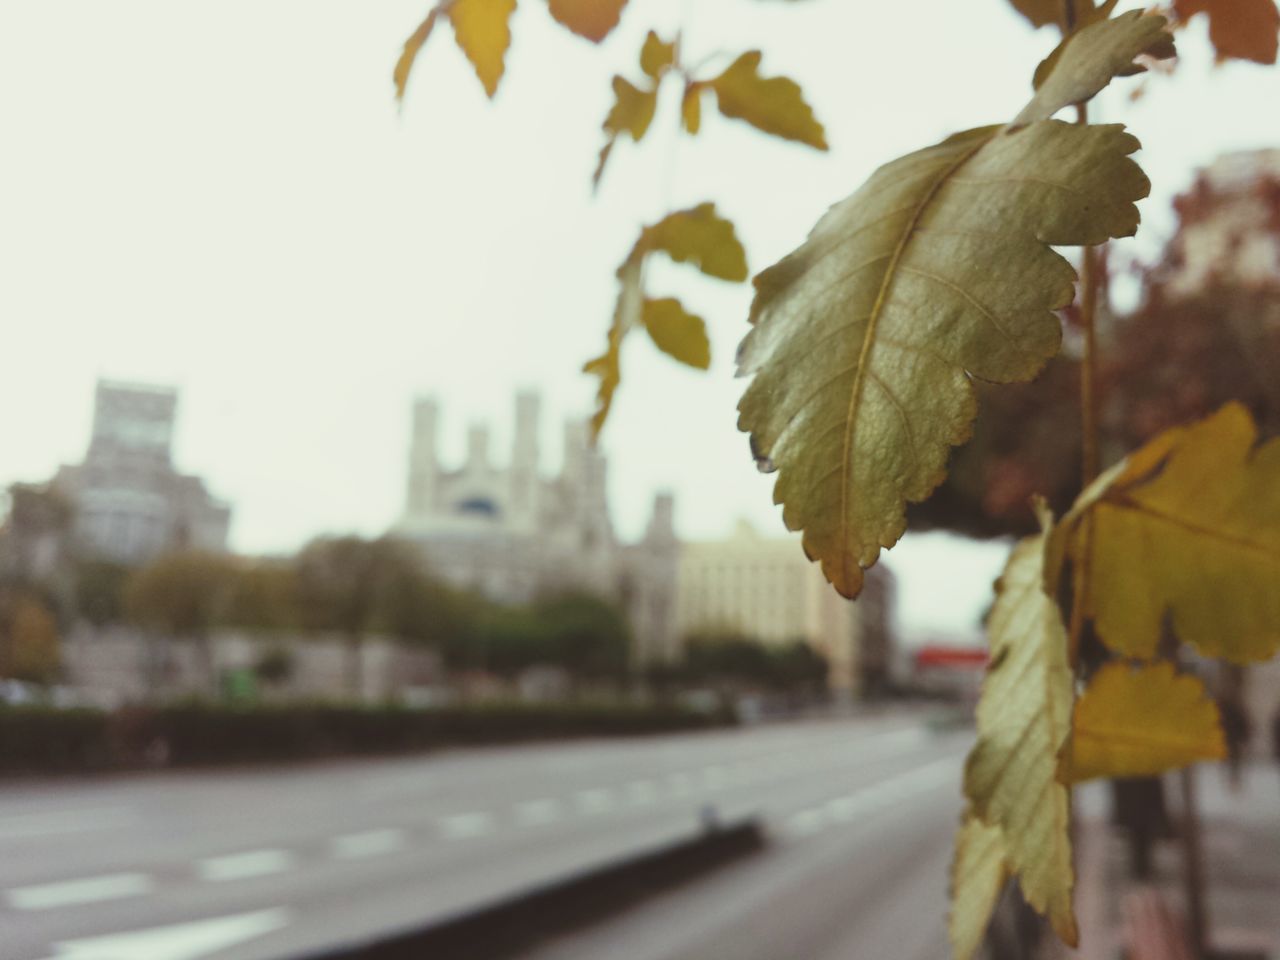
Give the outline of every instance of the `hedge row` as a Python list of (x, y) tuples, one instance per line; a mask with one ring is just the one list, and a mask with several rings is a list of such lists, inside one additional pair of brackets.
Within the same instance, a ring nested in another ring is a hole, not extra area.
[(22, 707), (0, 708), (0, 773), (106, 770), (162, 765), (182, 766), (312, 759), (320, 757), (400, 753), (457, 745), (492, 744), (587, 736), (626, 736), (706, 728), (731, 723), (730, 717), (667, 706), (580, 704), (546, 705), (501, 704), (425, 709), (321, 705), (238, 708), (198, 705), (134, 708), (113, 712)]

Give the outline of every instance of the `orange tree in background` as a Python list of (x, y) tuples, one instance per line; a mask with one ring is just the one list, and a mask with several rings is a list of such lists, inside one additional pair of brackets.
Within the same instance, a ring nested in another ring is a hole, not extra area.
[[(756, 276), (749, 330), (739, 351), (738, 373), (750, 377), (738, 414), (760, 467), (778, 474), (773, 498), (835, 589), (852, 599), (861, 591), (865, 570), (906, 531), (906, 505), (926, 500), (945, 478), (949, 453), (974, 432), (976, 382), (988, 390), (1032, 380), (1059, 351), (1063, 332), (1057, 314), (1075, 303), (1084, 343), (1079, 382), (1083, 491), (1059, 521), (1039, 506), (1040, 533), (1018, 543), (999, 582), (988, 624), (991, 659), (977, 713), (978, 737), (964, 770), (965, 807), (952, 873), (951, 939), (957, 958), (973, 955), (1004, 880), (1015, 875), (1027, 900), (1069, 945), (1077, 942), (1069, 820), (1070, 788), (1084, 779), (1154, 774), (1224, 754), (1220, 719), (1200, 680), (1178, 670), (1162, 638), (1167, 630), (1199, 654), (1239, 664), (1270, 658), (1280, 647), (1280, 439), (1259, 445), (1253, 418), (1233, 402), (1199, 422), (1167, 430), (1100, 475), (1095, 313), (1101, 274), (1096, 247), (1136, 232), (1149, 181), (1132, 157), (1140, 143), (1120, 125), (1089, 123), (1087, 104), (1104, 86), (1175, 55), (1172, 28), (1204, 15), (1218, 55), (1274, 63), (1279, 16), (1274, 0), (1176, 0), (1168, 16), (1116, 11), (1118, 0), (1011, 0), (1035, 26), (1057, 26), (1063, 39), (1035, 71), (1033, 97), (1007, 122), (961, 132), (885, 164), (821, 219), (800, 248)], [(703, 322), (673, 299), (645, 295), (644, 262), (659, 252), (725, 281), (746, 279), (745, 254), (730, 225), (710, 203), (673, 213), (645, 228), (618, 272), (620, 291), (604, 353), (585, 367), (601, 381), (595, 427), (601, 429), (619, 380), (618, 353), (627, 334), (644, 327), (658, 347), (685, 364), (706, 368), (710, 353)], [(641, 81), (617, 77), (595, 182), (620, 138), (642, 139), (654, 118), (658, 85), (673, 77), (684, 85), (680, 122), (689, 134), (700, 130), (704, 102), (765, 132), (825, 149), (825, 135), (793, 81), (760, 75), (761, 53), (745, 52), (714, 77), (687, 65), (679, 43), (650, 33), (640, 54)], [(514, 0), (443, 0), (409, 39), (394, 74), (401, 97), (415, 59), (438, 20), (447, 20), (490, 97), (500, 82)], [(550, 13), (571, 30), (597, 42), (617, 24), (627, 0), (549, 0)], [(1081, 661), (1081, 643), (1092, 635), (1107, 649), (1105, 663)], [(1082, 246), (1081, 275), (1054, 247)], [(1054, 118), (1074, 107), (1074, 124)]]

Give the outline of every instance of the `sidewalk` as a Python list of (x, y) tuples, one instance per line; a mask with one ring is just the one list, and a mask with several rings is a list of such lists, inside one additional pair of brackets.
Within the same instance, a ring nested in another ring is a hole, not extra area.
[[(1275, 763), (1257, 761), (1247, 768), (1240, 792), (1230, 791), (1223, 767), (1210, 765), (1196, 769), (1196, 791), (1201, 815), (1203, 852), (1209, 892), (1207, 914), (1210, 947), (1222, 956), (1259, 957), (1280, 960), (1280, 772)], [(1081, 931), (1080, 951), (1059, 950), (1051, 956), (1096, 960), (1118, 960), (1126, 955), (1123, 908), (1127, 895), (1141, 887), (1129, 878), (1125, 837), (1109, 823), (1110, 800), (1108, 787), (1096, 784), (1079, 792), (1077, 910)], [(1150, 884), (1177, 915), (1185, 917), (1183, 848), (1179, 839), (1158, 842), (1154, 858), (1154, 879)], [(1165, 778), (1166, 804), (1175, 823), (1181, 818), (1181, 791), (1176, 773)]]

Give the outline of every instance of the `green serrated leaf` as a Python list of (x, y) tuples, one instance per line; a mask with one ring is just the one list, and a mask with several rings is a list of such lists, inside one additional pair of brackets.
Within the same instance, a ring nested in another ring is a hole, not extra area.
[(823, 217), (803, 246), (756, 277), (750, 330), (739, 351), (739, 373), (755, 376), (740, 402), (739, 427), (751, 434), (753, 451), (763, 466), (780, 471), (774, 493), (788, 528), (804, 530), (804, 548), (843, 595), (853, 598), (861, 588), (863, 572), (905, 530), (905, 502), (925, 499), (943, 478), (949, 448), (968, 439), (976, 410), (971, 377), (999, 383), (1029, 380), (1058, 349), (1061, 329), (1054, 312), (1073, 300), (1075, 272), (1050, 246), (1094, 244), (1135, 233), (1139, 218), (1135, 202), (1149, 193), (1149, 181), (1129, 156), (1139, 144), (1119, 126), (1077, 126), (1046, 119), (1085, 88), (1106, 85), (1098, 67), (1115, 61), (1109, 30), (1132, 30), (1122, 19), (1075, 38), (1087, 44), (1063, 63), (1084, 76), (1041, 89), (1015, 126), (973, 129), (885, 165), (859, 190)]
[(1057, 779), (1058, 756), (1068, 737), (1073, 697), (1073, 679), (1067, 656), (1068, 638), (1056, 603), (1043, 591), (1043, 566), (1048, 520), (1042, 534), (1024, 540), (1016, 547), (997, 586), (997, 595), (988, 623), (991, 662), (976, 711), (978, 739), (966, 762), (965, 791), (975, 815), (1001, 830), (1006, 862), (1018, 879), (1028, 903), (1048, 916), (1060, 938), (1074, 946), (1077, 934), (1072, 904), (1073, 881), (1067, 790)]

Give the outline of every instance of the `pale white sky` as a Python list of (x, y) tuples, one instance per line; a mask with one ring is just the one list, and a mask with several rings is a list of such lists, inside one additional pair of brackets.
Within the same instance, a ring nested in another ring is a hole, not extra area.
[[(577, 369), (600, 349), (614, 298), (613, 272), (641, 224), (677, 207), (711, 199), (739, 225), (754, 273), (793, 248), (828, 205), (853, 191), (876, 165), (962, 128), (1009, 118), (1026, 97), (1032, 68), (1054, 43), (1048, 30), (1036, 35), (1000, 0), (813, 0), (797, 4), (726, 0), (631, 0), (619, 30), (599, 49), (553, 25), (541, 0), (526, 0), (517, 11), (506, 79), (491, 104), (444, 26), (420, 57), (403, 112), (392, 101), (391, 67), (429, 0), (220, 0), (6, 0), (0, 9), (0, 304), (5, 361), (0, 379), (0, 483), (44, 478), (84, 453), (96, 376), (150, 380), (182, 387), (176, 459), (234, 505), (233, 544), (242, 551), (288, 551), (319, 531), (384, 531), (401, 507), (410, 397), (428, 391), (444, 403), (446, 454), (460, 455), (468, 421), (493, 420), (496, 452), (505, 451), (514, 388), (533, 385), (544, 392), (546, 460), (557, 462), (561, 418), (590, 411), (594, 384)], [(734, 419), (742, 384), (731, 378), (733, 349), (744, 332), (749, 289), (657, 269), (653, 292), (678, 292), (709, 321), (715, 358), (709, 375), (678, 369), (638, 336), (626, 349), (623, 385), (606, 435), (615, 516), (624, 537), (641, 531), (655, 488), (675, 489), (680, 532), (695, 537), (720, 535), (742, 514), (764, 531), (781, 529), (768, 478), (756, 473)], [(775, 141), (705, 109), (702, 137), (677, 136), (671, 88), (645, 145), (619, 144), (598, 198), (589, 191), (613, 71), (631, 73), (645, 30), (682, 28), (691, 57), (763, 47), (765, 71), (797, 78), (828, 130), (829, 155)], [(1155, 184), (1136, 251), (1154, 251), (1172, 226), (1168, 200), (1217, 152), (1280, 142), (1280, 72), (1244, 64), (1213, 70), (1202, 23), (1182, 35), (1183, 67), (1175, 79), (1157, 79), (1138, 105), (1126, 103), (1127, 81), (1100, 106), (1106, 118), (1126, 121), (1147, 147), (1139, 157)], [(1005, 551), (1001, 545), (971, 550), (934, 536), (896, 554), (911, 618), (952, 622), (977, 615)]]

